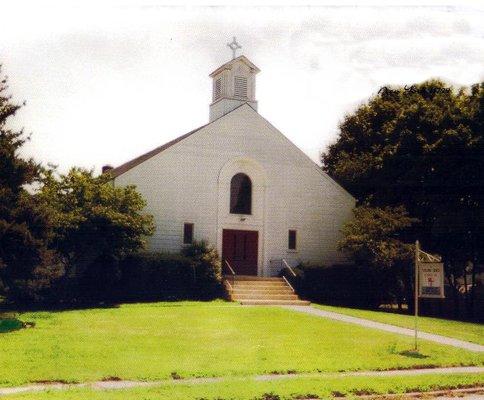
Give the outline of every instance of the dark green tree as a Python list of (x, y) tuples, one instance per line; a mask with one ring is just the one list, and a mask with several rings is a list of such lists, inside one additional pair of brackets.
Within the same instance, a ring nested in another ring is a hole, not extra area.
[(0, 295), (11, 301), (24, 302), (41, 299), (54, 280), (62, 275), (63, 271), (53, 252), (47, 248), (51, 233), (49, 216), (45, 209), (35, 196), (28, 192), (26, 187), (39, 182), (41, 166), (30, 159), (24, 159), (19, 155), (19, 151), (26, 139), (22, 131), (16, 131), (9, 128), (8, 121), (22, 106), (13, 102), (10, 95), (5, 94), (8, 88), (6, 78), (2, 77), (0, 69)]
[(54, 232), (53, 247), (63, 258), (67, 270), (66, 281), (73, 284), (85, 294), (94, 298), (104, 296), (103, 291), (108, 290), (117, 279), (119, 274), (118, 263), (119, 259), (144, 247), (146, 237), (154, 232), (153, 217), (143, 212), (146, 203), (134, 186), (115, 187), (109, 174), (94, 176), (93, 172), (79, 168), (73, 168), (66, 174), (58, 174), (53, 170), (46, 171), (39, 196), (53, 217)]
[(401, 233), (418, 221), (410, 217), (403, 206), (378, 208), (380, 207), (359, 206), (353, 210), (354, 218), (345, 224), (342, 230), (343, 238), (339, 243), (339, 249), (351, 254), (356, 264), (371, 267), (380, 281), (379, 291), (384, 293), (384, 298), (393, 298), (401, 308), (404, 298), (412, 298), (412, 282), (414, 247), (412, 244), (406, 244), (401, 237)]
[(404, 205), (411, 216), (419, 219), (420, 223), (411, 230), (405, 240), (420, 239), (425, 249), (443, 255), (446, 263), (446, 273), (451, 280), (463, 276), (465, 265), (482, 263), (484, 254), (484, 155), (483, 114), (484, 84), (478, 84), (457, 90), (438, 80), (432, 80), (409, 87), (384, 88), (342, 121), (338, 139), (322, 156), (323, 169), (336, 179), (356, 197), (360, 204), (366, 203), (378, 207)]

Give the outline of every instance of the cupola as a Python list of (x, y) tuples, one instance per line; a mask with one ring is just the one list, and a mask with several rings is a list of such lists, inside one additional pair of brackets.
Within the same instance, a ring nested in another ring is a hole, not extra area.
[(246, 103), (250, 105), (253, 109), (257, 111), (257, 102), (255, 99), (255, 76), (260, 70), (246, 57), (242, 55), (224, 64), (218, 68), (209, 75), (212, 79), (212, 102), (210, 105), (210, 122), (226, 114), (242, 104)]

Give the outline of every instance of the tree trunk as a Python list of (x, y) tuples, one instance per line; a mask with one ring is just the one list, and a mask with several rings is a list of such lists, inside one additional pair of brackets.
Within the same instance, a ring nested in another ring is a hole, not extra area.
[(476, 317), (474, 310), (475, 299), (476, 281), (476, 268), (477, 260), (475, 256), (474, 258), (472, 267), (471, 278), (471, 286), (470, 297), (469, 308), (470, 318), (474, 320)]

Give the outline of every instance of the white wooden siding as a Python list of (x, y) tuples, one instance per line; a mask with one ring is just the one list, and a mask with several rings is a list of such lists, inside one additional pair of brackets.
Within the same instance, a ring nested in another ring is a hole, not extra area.
[[(222, 229), (254, 229), (259, 231), (259, 275), (273, 275), (277, 273), (276, 267), (271, 269), (269, 260), (285, 258), (293, 264), (304, 262), (331, 264), (345, 262), (345, 258), (337, 249), (341, 226), (351, 215), (355, 200), (329, 177), (300, 150), (248, 105), (244, 105), (218, 119), (192, 135), (116, 178), (115, 185), (135, 184), (147, 201), (146, 211), (155, 216), (156, 232), (149, 241), (150, 248), (157, 251), (178, 252), (183, 244), (183, 222), (194, 222), (194, 240), (205, 239), (216, 246), (220, 253), (222, 249), (221, 236)], [(253, 182), (253, 214), (244, 221), (228, 212), (230, 196), (228, 183), (235, 172), (246, 172)], [(297, 252), (288, 251), (287, 244), (288, 231), (291, 227), (297, 230)]]

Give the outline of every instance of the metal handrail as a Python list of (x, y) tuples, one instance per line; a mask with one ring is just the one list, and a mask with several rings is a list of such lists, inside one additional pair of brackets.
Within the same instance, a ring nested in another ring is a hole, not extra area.
[(282, 277), (287, 284), (289, 286), (293, 293), (295, 293), (295, 289), (293, 287), (284, 275), (282, 275)]
[(284, 267), (287, 268), (295, 278), (297, 275), (292, 268), (287, 262), (285, 259), (282, 259), (282, 263), (286, 266)]
[(235, 278), (236, 274), (234, 270), (231, 266), (229, 262), (225, 259), (224, 260), (224, 261), (229, 270), (230, 274), (231, 272), (232, 285), (227, 278), (227, 280), (226, 280), (230, 287), (230, 290), (234, 291), (233, 290), (234, 285), (235, 287)]
[(229, 269), (229, 270), (231, 273), (231, 274), (235, 276), (236, 274), (232, 267), (231, 267), (229, 263), (225, 258), (224, 261)]

